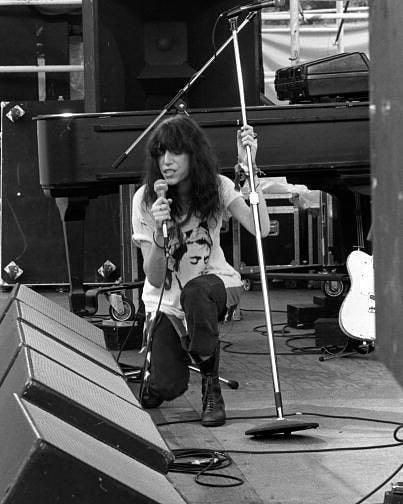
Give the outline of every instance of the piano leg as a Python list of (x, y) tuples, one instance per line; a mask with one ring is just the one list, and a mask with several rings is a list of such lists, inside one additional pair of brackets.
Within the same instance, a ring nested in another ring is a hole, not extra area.
[(70, 287), (69, 296), (70, 311), (80, 316), (90, 315), (86, 311), (85, 294), (83, 283), (84, 273), (84, 229), (86, 210), (89, 203), (89, 198), (85, 196), (81, 197), (64, 197), (56, 198), (56, 203), (59, 210), (62, 222), (65, 245), (68, 273)]

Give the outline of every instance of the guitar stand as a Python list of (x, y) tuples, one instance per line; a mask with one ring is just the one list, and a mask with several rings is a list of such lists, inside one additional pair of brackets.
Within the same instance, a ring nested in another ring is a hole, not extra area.
[[(327, 355), (328, 356), (323, 356), (319, 357), (319, 361), (323, 362), (329, 360), (348, 357), (358, 355), (367, 355), (373, 351), (375, 347), (374, 342), (365, 340), (362, 341), (349, 339), (347, 343), (344, 348), (340, 351), (336, 353)], [(350, 348), (354, 350), (346, 352), (346, 350)]]

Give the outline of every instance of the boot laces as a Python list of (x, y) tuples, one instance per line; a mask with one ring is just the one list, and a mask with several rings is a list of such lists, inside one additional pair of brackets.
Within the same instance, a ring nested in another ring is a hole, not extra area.
[(206, 378), (206, 382), (203, 400), (203, 402), (205, 405), (205, 410), (213, 410), (216, 404), (216, 399), (213, 387), (214, 382), (213, 381), (213, 376), (207, 376)]

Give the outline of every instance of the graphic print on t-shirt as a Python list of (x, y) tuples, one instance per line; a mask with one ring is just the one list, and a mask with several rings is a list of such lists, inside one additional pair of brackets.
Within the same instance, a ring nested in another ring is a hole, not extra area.
[(168, 268), (169, 268), (166, 288), (170, 288), (173, 279), (172, 274), (176, 279), (181, 290), (185, 286), (188, 281), (198, 276), (202, 275), (206, 268), (209, 260), (213, 242), (209, 231), (207, 222), (202, 222), (192, 229), (186, 231), (182, 231), (179, 226), (174, 228), (175, 234), (170, 238), (169, 245), (170, 259)]

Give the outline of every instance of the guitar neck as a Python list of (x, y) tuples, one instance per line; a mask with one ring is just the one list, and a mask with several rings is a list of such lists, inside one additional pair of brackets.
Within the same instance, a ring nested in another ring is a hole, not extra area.
[(357, 249), (364, 249), (364, 241), (363, 226), (363, 222), (361, 208), (361, 199), (360, 194), (356, 193), (355, 194), (355, 200), (356, 222), (357, 244)]

